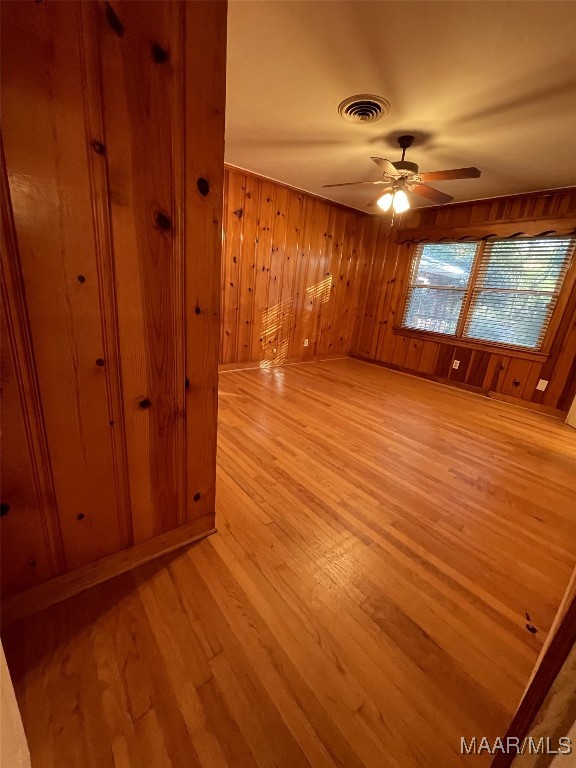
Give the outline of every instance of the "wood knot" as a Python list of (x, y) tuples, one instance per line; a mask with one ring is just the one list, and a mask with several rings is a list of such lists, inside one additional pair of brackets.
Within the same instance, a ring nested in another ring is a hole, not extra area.
[(201, 496), (202, 495), (198, 492), (193, 496), (193, 500), (196, 502), (198, 502), (200, 500)]
[(158, 210), (155, 214), (155, 221), (157, 225), (161, 230), (166, 231), (171, 231), (172, 223), (170, 218), (167, 214), (162, 211)]
[(0, 504), (0, 516), (5, 516), (10, 510), (10, 505), (7, 503), (3, 502), (1, 503)]
[(210, 191), (210, 187), (209, 183), (207, 179), (203, 177), (199, 177), (197, 180), (197, 187), (200, 194), (204, 197), (208, 195)]
[(154, 43), (152, 47), (152, 57), (155, 62), (159, 64), (166, 63), (169, 59), (169, 53), (158, 43)]
[(105, 366), (105, 360), (101, 358), (97, 358), (95, 362), (98, 367), (102, 367)]
[(123, 37), (125, 32), (124, 26), (109, 2), (105, 2), (105, 16), (108, 23), (111, 28), (118, 37)]
[(97, 140), (93, 139), (90, 143), (90, 145), (94, 152), (99, 155), (103, 155), (106, 153), (106, 149), (105, 145), (101, 142)]
[(143, 409), (147, 409), (151, 407), (153, 403), (147, 398), (143, 398), (139, 403), (139, 407)]

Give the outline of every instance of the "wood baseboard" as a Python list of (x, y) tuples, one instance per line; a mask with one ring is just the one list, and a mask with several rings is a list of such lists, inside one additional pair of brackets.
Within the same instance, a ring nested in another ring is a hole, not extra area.
[(225, 372), (239, 370), (260, 368), (260, 362), (249, 361), (251, 362), (239, 362), (220, 364), (218, 365), (218, 369), (220, 373)]
[(493, 399), (508, 403), (519, 407), (540, 412), (553, 417), (565, 420), (567, 412), (539, 404), (502, 394), (482, 388), (472, 386), (465, 383), (444, 378), (429, 374), (413, 371), (394, 364), (368, 358), (355, 354), (350, 353), (349, 357), (371, 364), (386, 368), (407, 375), (423, 379), (445, 386), (464, 390)]
[(502, 394), (494, 391), (489, 391), (488, 397), (539, 412), (564, 420), (566, 418), (567, 412), (537, 403), (533, 403), (529, 401)]
[(331, 355), (322, 355), (309, 360), (289, 359), (281, 364), (277, 365), (263, 365), (261, 361), (257, 362), (243, 362), (219, 364), (218, 368), (220, 373), (238, 370), (268, 368), (280, 367), (284, 366), (327, 361), (337, 359), (344, 359), (349, 355), (333, 354)]
[(471, 392), (477, 394), (487, 396), (488, 394), (487, 390), (460, 382), (449, 380), (430, 374), (413, 371), (402, 367), (395, 364), (368, 358), (355, 354), (350, 354), (349, 357), (367, 363), (379, 366), (406, 375), (426, 380), (438, 384)]
[(62, 575), (5, 599), (2, 603), (1, 610), (2, 625), (5, 626), (44, 609), (145, 563), (202, 539), (215, 532), (214, 515), (211, 514), (185, 524), (149, 540), (137, 544), (70, 572)]

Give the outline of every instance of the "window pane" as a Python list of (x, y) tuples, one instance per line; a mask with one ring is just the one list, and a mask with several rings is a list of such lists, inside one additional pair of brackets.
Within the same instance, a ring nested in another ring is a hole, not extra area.
[(495, 241), (487, 246), (485, 263), (479, 277), (483, 287), (504, 288), (510, 289), (544, 291), (555, 291), (565, 268), (566, 260), (572, 245), (571, 238), (544, 238), (527, 240)]
[(472, 303), (465, 333), (466, 337), (495, 342), (508, 345), (537, 348), (539, 345), (543, 327), (548, 315), (552, 297), (544, 295), (534, 295), (511, 292), (479, 291)]
[(411, 293), (403, 324), (408, 327), (416, 329), (448, 334), (455, 334), (459, 317), (465, 293), (463, 290), (449, 289), (441, 289), (414, 287)]
[(412, 282), (416, 285), (453, 286), (465, 288), (468, 282), (471, 268), (478, 245), (477, 243), (440, 243), (420, 246), (420, 255)]

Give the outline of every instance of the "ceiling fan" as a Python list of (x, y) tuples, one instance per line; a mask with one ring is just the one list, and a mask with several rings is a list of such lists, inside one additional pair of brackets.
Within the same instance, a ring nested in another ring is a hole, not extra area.
[(391, 207), (397, 213), (401, 213), (411, 208), (406, 191), (425, 198), (437, 204), (443, 204), (453, 201), (453, 197), (428, 185), (424, 182), (476, 178), (481, 175), (481, 171), (475, 167), (471, 167), (423, 173), (419, 173), (418, 165), (405, 159), (406, 150), (414, 143), (414, 135), (403, 135), (398, 138), (398, 143), (402, 150), (402, 156), (400, 161), (392, 162), (386, 159), (375, 157), (371, 158), (383, 172), (383, 179), (376, 181), (362, 181), (324, 185), (325, 188), (355, 185), (387, 185), (380, 192), (378, 196), (367, 203), (368, 208), (376, 206), (387, 212)]

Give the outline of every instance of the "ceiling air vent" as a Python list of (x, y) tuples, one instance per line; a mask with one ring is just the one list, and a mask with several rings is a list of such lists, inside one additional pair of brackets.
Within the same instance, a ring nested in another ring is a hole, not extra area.
[(338, 108), (339, 113), (343, 119), (349, 122), (360, 123), (372, 123), (378, 121), (390, 112), (390, 103), (385, 99), (378, 96), (367, 94), (360, 94), (348, 98), (341, 102)]

